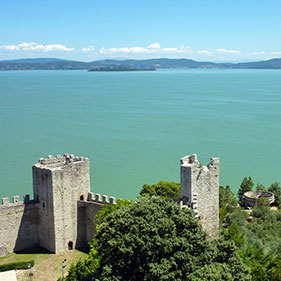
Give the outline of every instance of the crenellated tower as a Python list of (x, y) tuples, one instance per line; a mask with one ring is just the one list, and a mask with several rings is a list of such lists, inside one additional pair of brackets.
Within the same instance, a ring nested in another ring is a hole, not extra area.
[(40, 203), (39, 214), (40, 220), (38, 228), (39, 234), (39, 244), (45, 248), (52, 252), (61, 252), (75, 248), (77, 237), (77, 201), (85, 199), (90, 191), (89, 162), (88, 158), (78, 157), (71, 154), (64, 154), (64, 156), (59, 155), (55, 157), (49, 156), (48, 159), (41, 159), (32, 167), (33, 177), (33, 181), (34, 199)]
[(181, 167), (181, 196), (182, 204), (192, 208), (196, 216), (200, 219), (203, 229), (206, 230), (210, 238), (214, 238), (219, 236), (219, 158), (211, 158), (210, 163), (206, 166), (202, 166), (199, 162), (196, 154), (183, 157), (180, 161)]

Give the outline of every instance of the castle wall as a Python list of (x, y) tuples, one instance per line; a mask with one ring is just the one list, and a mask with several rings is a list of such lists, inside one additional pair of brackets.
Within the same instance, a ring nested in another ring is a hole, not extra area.
[(0, 242), (5, 248), (6, 246), (8, 252), (19, 251), (28, 248), (36, 247), (39, 243), (38, 234), (38, 224), (39, 220), (38, 211), (38, 203), (30, 202), (26, 202), (26, 204), (20, 201), (18, 196), (13, 197), (13, 203), (8, 203), (9, 199), (5, 197), (2, 201), (3, 205), (0, 205)]
[[(184, 205), (188, 205), (192, 208), (195, 203), (196, 205), (196, 213), (200, 220), (202, 227), (207, 231), (210, 238), (218, 237), (219, 233), (219, 158), (211, 158), (210, 162), (207, 166), (203, 166), (198, 162), (196, 153), (190, 156), (187, 156), (181, 159), (181, 196)], [(195, 198), (197, 198), (196, 202), (194, 202)]]
[(75, 248), (86, 251), (90, 249), (89, 248), (88, 242), (89, 242), (95, 237), (96, 233), (95, 215), (101, 210), (102, 204), (98, 204), (93, 202), (85, 202), (79, 201), (78, 204), (78, 221), (77, 236), (78, 238), (76, 242)]
[(77, 232), (78, 240), (77, 238), (76, 248), (82, 250), (89, 250), (88, 242), (89, 242), (95, 237), (96, 233), (96, 227), (95, 216), (105, 203), (115, 204), (115, 198), (113, 197), (108, 198), (108, 196), (104, 195), (101, 198), (100, 194), (96, 194), (94, 199), (93, 197), (93, 193), (89, 193), (88, 196), (87, 201), (78, 201), (78, 227)]

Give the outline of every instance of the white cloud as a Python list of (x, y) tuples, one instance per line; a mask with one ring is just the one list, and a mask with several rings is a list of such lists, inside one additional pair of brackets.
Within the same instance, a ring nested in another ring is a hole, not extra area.
[(129, 47), (113, 48), (107, 49), (107, 50), (103, 48), (103, 50), (106, 50), (106, 53), (112, 54), (113, 53), (126, 53), (141, 54), (148, 53), (151, 51), (146, 48), (142, 47), (135, 46), (137, 47)]
[(202, 54), (207, 55), (212, 54), (212, 52), (207, 50), (201, 50), (197, 51), (198, 54)]
[(33, 42), (23, 42), (17, 45), (10, 45), (0, 46), (0, 49), (2, 49), (6, 51), (13, 51), (11, 52), (18, 51), (40, 51), (45, 52), (60, 51), (71, 52), (75, 50), (75, 48), (69, 48), (63, 45), (59, 44), (54, 44), (46, 45), (40, 44)]
[(107, 53), (106, 49), (103, 47), (101, 49), (100, 47), (99, 53), (103, 55), (106, 55)]
[(160, 44), (156, 42), (155, 43), (148, 45), (147, 48), (152, 49), (160, 49)]
[(238, 50), (230, 50), (222, 48), (218, 48), (216, 51), (220, 53), (233, 54), (240, 54), (242, 53)]
[(82, 47), (82, 52), (92, 52), (96, 49), (95, 48), (92, 44), (91, 46), (83, 48)]
[(134, 47), (129, 47), (111, 48), (107, 49), (103, 47), (99, 49), (99, 53), (103, 55), (114, 54), (171, 54), (186, 53), (190, 53), (191, 51), (190, 47), (181, 46), (177, 48), (161, 48), (159, 43), (154, 43), (145, 47), (138, 46)]
[(15, 51), (19, 50), (19, 47), (14, 45), (7, 45), (5, 46), (0, 46), (0, 49), (4, 49), (6, 51)]
[(281, 55), (281, 51), (275, 51), (271, 53), (273, 54), (271, 55), (279, 55), (277, 56)]
[(173, 54), (182, 53), (189, 53), (190, 51), (190, 49), (188, 48), (184, 48), (186, 47), (182, 46), (178, 48), (164, 48), (162, 49), (164, 53), (175, 53)]
[(255, 51), (250, 54), (256, 56), (264, 55), (266, 53), (263, 51)]

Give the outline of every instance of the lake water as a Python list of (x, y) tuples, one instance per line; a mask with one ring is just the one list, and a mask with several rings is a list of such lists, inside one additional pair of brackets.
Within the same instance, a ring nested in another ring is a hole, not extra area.
[(91, 188), (93, 192), (124, 198), (135, 198), (144, 183), (152, 184), (162, 180), (179, 182), (179, 159), (188, 154), (197, 153), (200, 163), (207, 164), (210, 157), (220, 157), (221, 161), (220, 183), (224, 185), (229, 184), (235, 192), (244, 177), (251, 175), (255, 183), (259, 182), (267, 186), (275, 181), (281, 181), (281, 71), (277, 70), (161, 70), (154, 72), (114, 72), (110, 73), (78, 71), (26, 71), (0, 72), (0, 197), (32, 193), (32, 178), (31, 167), (40, 158), (67, 152), (90, 158)]

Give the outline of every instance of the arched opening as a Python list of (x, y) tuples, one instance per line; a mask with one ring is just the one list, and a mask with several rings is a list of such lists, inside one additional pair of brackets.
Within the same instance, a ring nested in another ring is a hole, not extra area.
[(81, 195), (80, 198), (81, 201), (84, 201), (84, 195)]
[(70, 241), (68, 243), (68, 250), (73, 250), (73, 243), (74, 242)]

